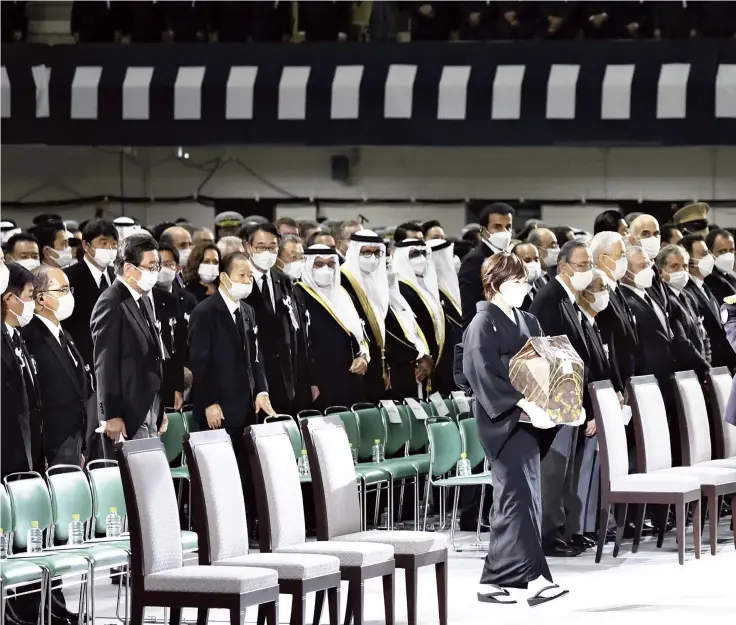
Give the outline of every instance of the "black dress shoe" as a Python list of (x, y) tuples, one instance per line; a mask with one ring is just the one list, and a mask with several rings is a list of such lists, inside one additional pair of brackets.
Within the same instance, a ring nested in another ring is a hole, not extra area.
[(545, 557), (576, 557), (582, 552), (578, 549), (571, 545), (565, 544), (556, 544), (552, 546), (544, 548)]
[(570, 540), (568, 544), (573, 547), (580, 551), (584, 551), (591, 547), (593, 543), (583, 535), (573, 535)]

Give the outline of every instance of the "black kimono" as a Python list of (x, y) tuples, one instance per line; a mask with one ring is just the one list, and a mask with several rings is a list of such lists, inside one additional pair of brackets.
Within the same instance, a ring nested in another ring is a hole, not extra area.
[(306, 303), (307, 329), (312, 361), (313, 382), (319, 389), (319, 395), (313, 407), (322, 410), (332, 406), (344, 406), (349, 407), (356, 403), (365, 402), (364, 377), (349, 372), (352, 362), (359, 352), (359, 346), (352, 333), (346, 330), (327, 308), (301, 283), (296, 285), (297, 289), (302, 291), (303, 299)]
[(419, 353), (414, 345), (406, 336), (404, 329), (399, 322), (393, 310), (389, 308), (386, 320), (386, 354), (391, 386), (388, 393), (388, 397), (400, 402), (409, 397), (414, 398), (418, 396), (418, 385), (415, 375), (415, 364), (419, 357)]
[(476, 314), (465, 332), (463, 343), (463, 372), (475, 396), (473, 409), (482, 445), (491, 464), (493, 492), (489, 548), (480, 582), (503, 587), (524, 588), (541, 576), (552, 582), (542, 545), (541, 456), (557, 428), (546, 430), (535, 429), (531, 424), (519, 422), (521, 410), (516, 404), (524, 396), (512, 386), (508, 375), (509, 361), (525, 344), (528, 337), (542, 335), (541, 326), (533, 315), (515, 309), (516, 324), (497, 306), (489, 302), (478, 302)]
[(446, 395), (457, 389), (453, 379), (453, 366), (454, 348), (462, 339), (463, 330), (462, 323), (462, 313), (452, 298), (440, 289), (440, 301), (444, 311), (445, 323), (445, 332), (444, 347), (440, 361), (436, 364), (433, 376), (433, 391)]

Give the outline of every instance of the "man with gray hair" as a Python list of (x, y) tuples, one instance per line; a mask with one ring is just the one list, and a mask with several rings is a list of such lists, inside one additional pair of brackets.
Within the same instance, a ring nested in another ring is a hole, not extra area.
[(217, 243), (217, 247), (220, 252), (220, 257), (224, 258), (229, 255), (236, 252), (244, 253), (244, 248), (241, 237), (229, 235), (221, 238)]
[[(550, 336), (566, 336), (585, 364), (584, 397), (585, 414), (582, 418), (588, 421), (584, 427), (585, 433), (595, 434), (595, 425), (587, 387), (587, 378), (591, 361), (591, 353), (584, 333), (582, 315), (577, 305), (577, 296), (588, 288), (593, 278), (593, 265), (590, 250), (585, 243), (573, 240), (564, 244), (559, 253), (556, 277), (548, 282), (538, 293), (530, 308), (530, 312), (536, 316), (544, 333)], [(541, 469), (542, 485), (542, 538), (545, 555), (553, 557), (570, 557), (579, 555), (584, 549), (593, 545), (589, 538), (577, 544), (570, 543), (570, 535), (576, 526), (565, 503), (577, 482), (576, 469), (574, 459), (579, 427), (565, 426), (558, 429), (551, 444), (549, 453), (543, 457)]]
[(694, 370), (701, 376), (710, 369), (711, 353), (710, 341), (704, 329), (702, 320), (697, 311), (697, 305), (685, 288), (689, 280), (688, 266), (689, 256), (682, 246), (669, 244), (660, 249), (655, 262), (661, 278), (666, 287), (670, 313), (669, 319), (673, 334), (673, 349), (679, 370)]
[(547, 228), (536, 228), (530, 232), (527, 241), (538, 248), (541, 265), (545, 273), (548, 281), (555, 277), (557, 271), (558, 257), (560, 250), (555, 234)]
[(344, 258), (350, 243), (350, 239), (352, 234), (364, 228), (360, 220), (346, 220), (341, 223), (339, 227), (336, 242), (338, 251), (343, 259)]
[(624, 239), (618, 232), (602, 231), (594, 236), (590, 246), (594, 264), (601, 273), (610, 293), (610, 302), (608, 307), (597, 315), (596, 320), (603, 342), (607, 347), (610, 365), (618, 371), (620, 377), (624, 382), (636, 374), (636, 353), (638, 340), (636, 327), (633, 316), (619, 287), (619, 280), (626, 274), (628, 267)]

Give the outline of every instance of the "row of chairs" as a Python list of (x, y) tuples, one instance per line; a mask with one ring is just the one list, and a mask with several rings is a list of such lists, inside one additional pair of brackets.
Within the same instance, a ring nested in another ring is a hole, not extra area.
[[(113, 507), (124, 522), (127, 516), (126, 505), (119, 468), (115, 460), (97, 460), (87, 464), (84, 470), (74, 465), (60, 465), (49, 468), (44, 477), (34, 471), (7, 475), (0, 491), (0, 526), (7, 537), (10, 556), (1, 566), (0, 610), (4, 616), (8, 593), (36, 582), (40, 582), (40, 622), (50, 621), (51, 590), (77, 584), (81, 578), (80, 613), (91, 619), (94, 612), (94, 584), (100, 577), (109, 578), (114, 569), (121, 569), (114, 575), (124, 575), (127, 568), (130, 549), (129, 539), (125, 533), (117, 540), (96, 537), (105, 534), (107, 517)], [(76, 514), (84, 525), (85, 544), (71, 546), (55, 544), (67, 542), (69, 524)], [(39, 553), (26, 553), (27, 532), (34, 521), (43, 534), (43, 551)], [(181, 532), (182, 549), (188, 554), (197, 550), (197, 535), (192, 532)]]
[[(701, 499), (706, 498), (712, 555), (717, 551), (717, 525), (724, 496), (736, 494), (736, 448), (733, 427), (723, 421), (723, 414), (732, 383), (731, 375), (726, 368), (711, 370), (710, 383), (715, 417), (709, 420), (707, 405), (700, 382), (694, 371), (678, 372), (673, 377), (677, 405), (676, 416), (680, 433), (683, 466), (673, 468), (668, 415), (660, 388), (654, 376), (633, 377), (627, 385), (632, 408), (636, 449), (636, 473), (629, 473), (626, 431), (617, 394), (608, 380), (590, 384), (601, 459), (601, 484), (598, 539), (596, 562), (600, 562), (606, 538), (607, 525), (611, 506), (617, 507), (615, 518), (617, 529), (613, 554), (615, 558), (619, 553), (628, 506), (637, 505), (636, 528), (632, 551), (638, 551), (646, 505), (662, 505), (664, 514), (657, 546), (662, 546), (669, 507), (675, 507), (679, 563), (684, 564), (685, 532), (688, 506), (693, 505), (693, 534), (696, 558), (700, 558), (701, 534), (704, 518), (701, 512)], [(722, 453), (712, 450), (711, 431), (717, 431), (725, 442)], [(736, 524), (734, 524), (734, 541), (736, 545)]]
[(192, 483), (192, 507), (199, 538), (199, 567), (182, 567), (180, 543), (170, 538), (179, 531), (176, 496), (160, 440), (129, 441), (117, 448), (128, 506), (132, 552), (132, 622), (139, 623), (146, 605), (171, 607), (171, 623), (179, 623), (183, 607), (199, 608), (198, 622), (205, 622), (208, 608), (223, 607), (231, 609), (231, 623), (243, 622), (245, 606), (259, 604), (259, 622), (277, 623), (278, 593), (292, 595), (291, 623), (304, 624), (306, 593), (317, 592), (314, 621), (318, 623), (326, 591), (329, 601), (330, 624), (339, 623), (339, 580), (349, 581), (346, 622), (363, 623), (365, 579), (383, 578), (386, 623), (394, 623), (394, 568), (406, 570), (409, 624), (417, 624), (417, 569), (432, 565), (436, 568), (441, 625), (447, 624), (447, 549), (444, 537), (436, 533), (362, 531), (357, 478), (345, 426), (338, 417), (304, 418), (300, 425), (312, 470), (318, 541), (306, 542), (302, 487), (297, 471), (292, 442), (281, 422), (250, 427), (244, 437), (252, 467), (260, 525), (260, 554), (249, 554), (244, 500), (237, 480), (223, 478), (237, 473), (237, 463), (228, 434), (220, 430), (187, 434), (184, 445)]

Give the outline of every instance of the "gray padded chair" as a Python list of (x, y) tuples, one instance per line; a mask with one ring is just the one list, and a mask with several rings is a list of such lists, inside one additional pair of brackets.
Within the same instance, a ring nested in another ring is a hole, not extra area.
[(162, 443), (157, 439), (139, 439), (118, 444), (115, 451), (121, 472), (130, 528), (132, 585), (130, 621), (131, 625), (142, 625), (145, 606), (169, 607), (171, 611), (171, 625), (180, 625), (182, 608), (219, 608), (230, 610), (231, 625), (244, 624), (246, 606), (259, 605), (269, 625), (278, 625), (278, 573), (272, 569), (222, 566), (184, 566), (178, 508), (175, 489)]

